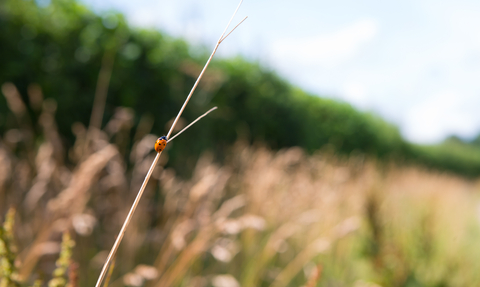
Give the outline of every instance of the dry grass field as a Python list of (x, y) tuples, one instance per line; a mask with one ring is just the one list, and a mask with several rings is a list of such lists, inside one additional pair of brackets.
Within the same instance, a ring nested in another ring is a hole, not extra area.
[[(238, 141), (222, 165), (217, 164), (208, 152), (199, 159), (191, 179), (180, 179), (172, 169), (163, 168), (169, 157), (162, 157), (122, 243), (109, 282), (109, 286), (371, 286), (478, 286), (480, 282), (480, 216), (479, 183), (455, 176), (426, 170), (419, 167), (380, 163), (360, 155), (341, 157), (325, 150), (309, 156), (297, 147), (273, 152), (261, 146), (250, 146)], [(153, 145), (157, 136), (150, 134), (150, 123), (141, 121), (134, 137), (129, 138), (133, 124), (133, 111), (121, 107), (103, 130), (89, 129), (78, 123), (72, 127), (77, 141), (68, 151), (56, 130), (54, 118), (56, 103), (50, 100), (39, 100), (39, 125), (34, 127), (21, 103), (12, 98), (8, 102), (19, 127), (5, 132), (0, 140), (0, 222), (6, 221), (0, 233), (1, 286), (41, 286), (92, 286), (154, 156)], [(174, 142), (166, 150), (175, 148)]]

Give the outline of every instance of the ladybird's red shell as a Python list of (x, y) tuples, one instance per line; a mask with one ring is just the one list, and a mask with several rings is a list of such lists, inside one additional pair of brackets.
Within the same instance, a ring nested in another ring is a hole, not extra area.
[(157, 153), (159, 153), (164, 150), (165, 146), (166, 148), (167, 141), (165, 136), (161, 136), (163, 137), (158, 138), (155, 143), (155, 149)]

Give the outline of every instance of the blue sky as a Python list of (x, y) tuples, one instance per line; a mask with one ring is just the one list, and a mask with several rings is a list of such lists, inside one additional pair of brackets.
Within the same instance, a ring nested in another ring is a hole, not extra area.
[[(365, 111), (373, 111), (399, 127), (403, 135), (409, 140), (420, 143), (435, 143), (452, 134), (465, 138), (471, 138), (480, 132), (480, 1), (464, 0), (455, 1), (427, 0), (386, 1), (374, 0), (357, 1), (353, 0), (324, 1), (300, 0), (292, 1), (245, 0), (236, 17), (237, 21), (246, 16), (250, 17), (220, 47), (218, 56), (225, 57), (241, 54), (277, 71), (291, 82), (312, 93), (343, 100)], [(232, 0), (178, 0), (174, 1), (154, 0), (129, 1), (125, 0), (81, 0), (97, 12), (115, 10), (124, 13), (130, 23), (137, 26), (157, 28), (175, 36), (184, 37), (194, 44), (213, 46), (238, 3)]]

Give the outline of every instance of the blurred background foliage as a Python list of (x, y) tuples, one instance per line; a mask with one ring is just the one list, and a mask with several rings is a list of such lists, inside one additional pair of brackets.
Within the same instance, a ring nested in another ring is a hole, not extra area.
[[(478, 222), (478, 183), (472, 179), (480, 174), (480, 141), (465, 142), (454, 137), (434, 146), (415, 145), (405, 141), (396, 127), (373, 114), (359, 111), (345, 103), (308, 94), (261, 65), (238, 57), (229, 59), (214, 59), (179, 123), (183, 126), (216, 104), (220, 108), (168, 145), (121, 246), (112, 277), (111, 286), (371, 286), (475, 286), (479, 284), (478, 264), (480, 228)], [(5, 0), (0, 3), (0, 103), (0, 215), (4, 223), (0, 231), (0, 270), (4, 286), (61, 284), (76, 282), (81, 286), (91, 286), (95, 282), (102, 264), (154, 156), (152, 149), (156, 137), (166, 133), (211, 51), (157, 31), (129, 27), (122, 15), (112, 12), (98, 16), (74, 1), (58, 0), (47, 1)]]
[[(18, 1), (8, 0), (1, 3), (0, 83), (13, 82), (26, 104), (26, 110), (33, 122), (38, 120), (34, 99), (28, 97), (36, 87), (41, 88), (44, 96), (55, 100), (58, 107), (55, 115), (63, 143), (70, 147), (73, 143), (72, 124), (78, 122), (88, 127), (96, 89), (100, 86), (99, 73), (103, 69), (111, 74), (104, 113), (100, 120), (103, 127), (113, 115), (117, 106), (130, 107), (134, 119), (131, 137), (141, 119), (151, 123), (151, 130), (158, 135), (166, 133), (169, 121), (175, 116), (210, 52), (204, 47), (195, 46), (157, 31), (129, 27), (122, 15), (113, 12), (98, 16), (76, 2), (55, 0), (46, 5), (39, 5), (33, 1)], [(184, 115), (185, 121), (189, 121), (216, 104), (220, 109), (174, 142), (175, 148), (170, 151), (170, 165), (189, 174), (200, 153), (207, 149), (215, 151), (220, 161), (227, 147), (240, 138), (253, 142), (262, 142), (274, 149), (299, 145), (310, 152), (326, 146), (344, 154), (365, 153), (382, 158), (419, 162), (429, 167), (455, 172), (468, 176), (477, 176), (480, 172), (480, 149), (467, 143), (446, 143), (431, 147), (413, 145), (403, 140), (397, 128), (375, 115), (355, 110), (348, 104), (311, 95), (291, 85), (273, 71), (237, 56), (237, 58), (214, 60)], [(4, 133), (16, 125), (3, 97), (1, 98), (0, 132)], [(132, 141), (126, 147), (131, 148)]]

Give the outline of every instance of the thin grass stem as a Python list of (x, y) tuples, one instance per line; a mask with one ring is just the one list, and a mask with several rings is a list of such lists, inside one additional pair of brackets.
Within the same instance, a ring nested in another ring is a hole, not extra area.
[(239, 22), (229, 33), (222, 38), (220, 39), (220, 43), (224, 41), (222, 40), (225, 40), (234, 30), (248, 18), (248, 16), (247, 16)]
[[(162, 152), (156, 154), (156, 156), (146, 176), (131, 208), (124, 222), (120, 231), (110, 252), (102, 269), (101, 273), (97, 282), (96, 287), (100, 286), (107, 272), (108, 268), (114, 257), (126, 230), (136, 209), (145, 189), (145, 188), (158, 161)], [(207, 115), (211, 112), (217, 109), (217, 107), (214, 107), (199, 117), (183, 129), (168, 141), (169, 142), (182, 133), (194, 124)]]
[[(100, 287), (103, 280), (107, 272), (109, 266), (117, 251), (121, 241), (137, 207), (145, 188), (160, 157), (162, 152), (156, 154), (156, 156), (147, 174), (127, 216), (111, 250), (105, 262), (96, 284), (95, 287)], [(181, 108), (172, 125), (166, 137), (168, 140), (172, 132), (191, 97), (209, 64), (216, 52), (221, 42), (226, 38), (224, 36), (230, 24), (242, 3), (244, 1), (241, 0), (230, 20), (224, 31), (217, 42), (212, 53), (208, 59), (205, 65)], [(178, 135), (207, 114), (216, 108), (213, 108), (201, 116), (191, 124), (177, 134)]]
[(201, 119), (202, 118), (209, 114), (211, 112), (217, 109), (217, 107), (213, 107), (202, 115), (200, 116), (195, 120), (187, 126), (184, 128), (179, 132), (167, 141), (167, 143), (171, 141), (186, 130)]
[(115, 255), (117, 250), (124, 235), (126, 229), (132, 218), (133, 214), (136, 209), (145, 189), (145, 188), (158, 161), (162, 152), (156, 154), (156, 156), (151, 166), (148, 171), (146, 176), (131, 208), (124, 222), (120, 231), (110, 252), (103, 267), (99, 277), (96, 284), (96, 287), (100, 287), (103, 280), (106, 274), (111, 261)]
[(167, 140), (168, 140), (177, 122), (184, 110), (191, 97), (203, 75), (211, 61), (221, 43), (225, 38), (224, 36), (230, 24), (237, 12), (241, 5), (243, 1), (244, 0), (241, 0), (227, 25), (219, 39), (216, 44), (213, 51), (207, 61), (204, 67), (198, 77), (184, 103), (180, 110), (171, 127), (167, 135)]
[(104, 284), (104, 287), (108, 287), (110, 282), (111, 277), (113, 272), (113, 270), (115, 266), (115, 260), (113, 260), (108, 271)]

